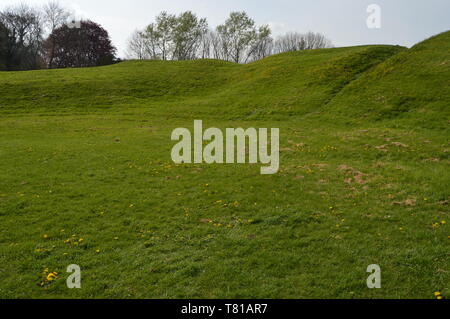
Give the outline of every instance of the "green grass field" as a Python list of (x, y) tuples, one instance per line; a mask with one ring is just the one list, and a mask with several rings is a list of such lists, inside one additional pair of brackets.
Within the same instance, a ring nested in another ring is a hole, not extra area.
[[(0, 298), (434, 298), (434, 291), (450, 297), (450, 189), (450, 31), (408, 49), (394, 46), (366, 46), (306, 51), (278, 55), (247, 65), (208, 60), (186, 62), (132, 61), (99, 68), (0, 73)], [(205, 127), (280, 128), (281, 168), (277, 175), (260, 176), (260, 165), (175, 165), (171, 159), (171, 131), (179, 127), (192, 128), (194, 119), (203, 120)], [(66, 266), (77, 263), (82, 269), (82, 289), (66, 288)], [(367, 265), (380, 264), (382, 271), (382, 289), (367, 289)], [(57, 280), (45, 281), (47, 272), (58, 272)]]

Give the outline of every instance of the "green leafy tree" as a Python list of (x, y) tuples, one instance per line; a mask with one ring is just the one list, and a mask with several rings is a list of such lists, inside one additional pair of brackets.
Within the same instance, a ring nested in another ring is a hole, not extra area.
[(176, 20), (172, 37), (174, 46), (173, 59), (180, 60), (190, 60), (195, 59), (200, 48), (203, 37), (208, 31), (208, 25), (206, 19), (198, 19), (196, 15), (189, 11), (186, 11), (176, 18)]
[(128, 47), (129, 55), (141, 59), (182, 60), (189, 60), (196, 59), (201, 53), (202, 40), (204, 39), (204, 35), (208, 32), (208, 25), (206, 19), (200, 19), (193, 13), (188, 11), (177, 16), (162, 12), (156, 17), (155, 22), (148, 25), (145, 30), (135, 32), (130, 39)]
[(271, 36), (271, 30), (268, 25), (264, 25), (259, 27), (255, 37), (251, 43), (246, 56), (245, 62), (254, 61), (259, 60), (271, 55), (273, 50), (273, 39)]
[(250, 46), (257, 38), (257, 32), (254, 20), (249, 17), (246, 12), (232, 12), (224, 24), (217, 27), (217, 31), (221, 38), (223, 54), (226, 59), (236, 62), (236, 63), (243, 62), (246, 57), (246, 53)]
[(156, 24), (151, 25), (147, 28), (148, 36), (150, 39), (154, 40), (157, 48), (159, 48), (160, 53), (162, 60), (168, 60), (170, 56), (170, 53), (173, 47), (173, 31), (175, 27), (176, 23), (176, 16), (169, 14), (166, 12), (162, 12), (156, 19)]

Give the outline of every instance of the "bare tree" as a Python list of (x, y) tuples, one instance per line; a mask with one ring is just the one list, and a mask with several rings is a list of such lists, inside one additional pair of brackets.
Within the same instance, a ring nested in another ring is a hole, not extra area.
[(212, 32), (211, 30), (207, 30), (202, 36), (200, 41), (199, 54), (200, 58), (204, 59), (209, 58), (211, 58), (212, 54), (213, 42)]
[(162, 40), (159, 32), (158, 32), (156, 24), (152, 23), (147, 26), (145, 30), (141, 31), (135, 31), (131, 37), (128, 42), (128, 56), (132, 58), (144, 60), (145, 59), (158, 60), (163, 58), (163, 53), (167, 59), (168, 50), (161, 50), (161, 48), (168, 48), (168, 45), (162, 43)]
[(309, 32), (304, 36), (305, 42), (305, 48), (306, 50), (313, 49), (328, 48), (332, 47), (332, 45), (331, 41), (327, 39), (324, 34), (319, 33)]
[(209, 40), (210, 38), (211, 50), (211, 57), (215, 59), (222, 60), (226, 60), (226, 56), (224, 54), (222, 39), (219, 33), (210, 30), (208, 34)]
[(45, 25), (48, 29), (48, 34), (50, 34), (49, 42), (50, 48), (50, 52), (47, 63), (49, 68), (53, 68), (53, 63), (55, 52), (55, 45), (54, 40), (51, 36), (57, 28), (61, 27), (63, 24), (67, 22), (71, 14), (69, 11), (64, 8), (56, 1), (52, 1), (47, 3), (47, 4), (43, 6), (43, 16)]
[(130, 58), (135, 59), (143, 60), (146, 59), (150, 59), (151, 57), (148, 53), (148, 46), (144, 33), (141, 31), (135, 31), (130, 38), (128, 42), (128, 45), (127, 54)]
[(286, 34), (278, 37), (275, 42), (274, 47), (274, 53), (292, 52), (295, 51), (304, 50), (304, 46), (303, 37), (301, 34), (297, 33), (288, 33)]
[(273, 52), (278, 53), (289, 52), (314, 49), (327, 48), (333, 47), (330, 40), (326, 38), (326, 36), (320, 33), (309, 32), (305, 34), (295, 33), (289, 33), (285, 35), (278, 37), (275, 42)]
[(58, 1), (51, 1), (43, 6), (43, 14), (44, 22), (50, 34), (56, 29), (60, 27), (67, 22), (72, 13), (68, 10), (60, 5)]

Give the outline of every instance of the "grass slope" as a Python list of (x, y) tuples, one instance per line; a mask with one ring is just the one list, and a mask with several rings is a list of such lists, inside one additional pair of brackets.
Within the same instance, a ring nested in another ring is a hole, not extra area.
[[(424, 112), (408, 112), (409, 120), (401, 122), (387, 106), (378, 105), (372, 94), (385, 91), (394, 102), (396, 93), (388, 84), (394, 82), (405, 92), (426, 99), (440, 95), (448, 105), (445, 77), (449, 69), (419, 68), (418, 60), (437, 66), (450, 58), (443, 40), (447, 33), (410, 49), (388, 46), (371, 46), (320, 50), (278, 55), (249, 65), (241, 65), (211, 60), (187, 62), (127, 62), (102, 68), (0, 73), (0, 257), (0, 298), (99, 297), (150, 298), (198, 297), (243, 298), (335, 298), (432, 298), (435, 291), (449, 295), (449, 228), (448, 193), (450, 147), (448, 131), (421, 119)], [(281, 171), (276, 176), (259, 175), (259, 165), (174, 165), (170, 158), (170, 132), (177, 127), (192, 127), (193, 119), (203, 119), (205, 127), (279, 127), (281, 131)], [(82, 290), (68, 290), (65, 284), (66, 266), (78, 263), (82, 268)], [(368, 290), (366, 267), (377, 263), (383, 268), (383, 290)], [(447, 110), (436, 101), (425, 106), (430, 113), (445, 116)], [(58, 280), (45, 284), (45, 272), (58, 272)], [(419, 78), (434, 92), (417, 91)]]
[(390, 120), (395, 119), (397, 123), (404, 123), (408, 126), (417, 126), (442, 129), (448, 129), (450, 117), (450, 109), (449, 105), (450, 97), (450, 31), (433, 37), (415, 46), (411, 49), (402, 52), (381, 63), (342, 90), (329, 106), (327, 112), (357, 119), (361, 122), (369, 120)]
[(52, 112), (90, 112), (108, 109), (122, 111), (126, 108), (128, 112), (134, 107), (140, 112), (144, 107), (149, 111), (170, 117), (207, 116), (215, 115), (219, 118), (263, 118), (267, 116), (272, 119), (278, 115), (304, 114), (320, 107), (345, 85), (372, 66), (402, 50), (402, 47), (382, 46), (368, 46), (327, 50), (308, 51), (278, 55), (249, 65), (239, 65), (222, 61), (204, 60), (184, 62), (150, 61), (128, 62), (101, 68), (40, 71), (21, 73), (0, 73), (0, 89), (3, 94), (0, 104), (0, 113), (35, 112), (45, 113)]

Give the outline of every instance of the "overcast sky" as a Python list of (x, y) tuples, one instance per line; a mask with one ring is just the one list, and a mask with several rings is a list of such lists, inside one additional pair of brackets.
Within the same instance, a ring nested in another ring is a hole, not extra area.
[[(221, 1), (211, 0), (59, 0), (60, 3), (74, 10), (79, 18), (88, 18), (100, 24), (108, 30), (121, 58), (125, 55), (127, 40), (133, 31), (144, 27), (151, 22), (158, 13), (162, 11), (177, 13), (188, 10), (194, 11), (201, 17), (206, 17), (211, 27), (221, 24), (232, 11), (246, 11), (259, 24), (271, 24), (274, 35), (292, 31), (305, 32), (310, 30), (326, 34), (333, 42), (335, 46), (349, 46), (363, 44), (395, 44), (410, 46), (428, 37), (441, 32), (450, 30), (450, 0), (225, 0)], [(367, 8), (371, 4), (378, 4), (382, 10), (382, 24), (381, 29), (369, 29), (365, 23), (368, 17)], [(0, 0), (0, 9), (10, 5), (19, 4), (21, 0)], [(21, 2), (33, 5), (42, 5), (48, 0), (25, 0)]]

